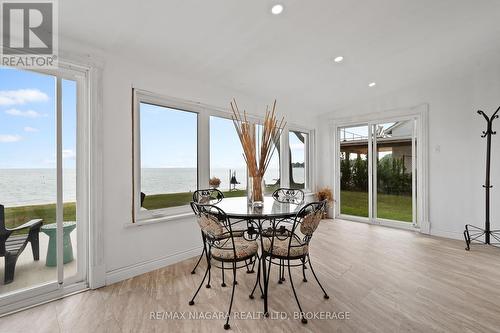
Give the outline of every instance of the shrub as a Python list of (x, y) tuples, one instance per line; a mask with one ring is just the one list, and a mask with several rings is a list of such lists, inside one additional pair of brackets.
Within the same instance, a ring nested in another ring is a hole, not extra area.
[(221, 183), (221, 180), (220, 179), (216, 177), (213, 177), (209, 179), (209, 184), (213, 189), (214, 187), (214, 189), (219, 187)]

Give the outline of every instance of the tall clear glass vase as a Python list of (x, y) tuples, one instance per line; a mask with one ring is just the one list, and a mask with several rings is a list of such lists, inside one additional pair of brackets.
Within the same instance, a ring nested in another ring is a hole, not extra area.
[(263, 177), (261, 176), (249, 176), (248, 190), (247, 192), (248, 200), (248, 204), (254, 207), (262, 207), (264, 202), (263, 189)]

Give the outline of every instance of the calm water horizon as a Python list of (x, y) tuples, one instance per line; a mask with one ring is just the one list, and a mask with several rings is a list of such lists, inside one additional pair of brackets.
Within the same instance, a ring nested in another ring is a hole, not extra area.
[[(8, 207), (56, 203), (56, 169), (0, 169), (0, 204)], [(195, 168), (143, 168), (141, 174), (141, 191), (149, 195), (158, 194), (194, 191), (197, 187), (197, 177)], [(63, 169), (63, 202), (74, 202), (76, 198), (76, 169)], [(229, 168), (212, 168), (210, 176), (221, 179), (220, 190), (229, 190)], [(236, 178), (239, 183), (237, 189), (246, 189), (246, 168), (230, 169), (236, 172)], [(264, 178), (266, 184), (274, 184), (279, 177), (278, 169), (268, 169)], [(295, 182), (304, 182), (304, 168), (293, 168)]]

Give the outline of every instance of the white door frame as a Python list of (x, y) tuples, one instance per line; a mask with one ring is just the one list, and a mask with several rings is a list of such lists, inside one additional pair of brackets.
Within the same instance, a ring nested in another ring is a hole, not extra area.
[[(416, 119), (416, 124), (415, 133), (419, 143), (416, 153), (417, 164), (413, 163), (413, 169), (418, 169), (418, 177), (412, 177), (413, 187), (416, 192), (413, 196), (414, 200), (414, 210), (413, 214), (416, 215), (416, 225), (381, 219), (377, 219), (373, 216), (374, 204), (371, 193), (373, 193), (373, 171), (371, 166), (368, 173), (369, 179), (369, 218), (342, 215), (339, 208), (335, 211), (335, 217), (352, 220), (358, 222), (382, 224), (387, 226), (411, 229), (417, 229), (422, 233), (429, 234), (430, 230), (430, 223), (428, 219), (428, 111), (429, 107), (428, 104), (421, 104), (414, 107), (402, 109), (388, 110), (362, 115), (336, 119), (332, 120), (330, 127), (331, 157), (330, 164), (333, 168), (333, 178), (331, 186), (334, 190), (334, 194), (338, 201), (337, 206), (340, 207), (340, 144), (338, 134), (339, 128), (360, 125), (368, 125), (368, 136), (371, 137), (371, 129), (373, 124), (382, 123), (397, 120), (401, 120)], [(369, 143), (368, 147), (371, 158), (374, 158), (373, 147)], [(370, 166), (375, 163), (369, 163)]]
[[(102, 142), (101, 113), (102, 97), (100, 92), (101, 88), (101, 68), (99, 64), (94, 63), (90, 65), (59, 59), (59, 69), (53, 70), (36, 70), (36, 72), (56, 76), (56, 116), (58, 135), (61, 130), (61, 78), (76, 81), (77, 85), (77, 148), (79, 155), (77, 162), (78, 171), (77, 176), (78, 218), (81, 223), (79, 227), (77, 249), (77, 259), (78, 275), (65, 279), (62, 265), (59, 265), (62, 260), (62, 217), (58, 215), (57, 222), (58, 264), (57, 277), (54, 281), (28, 288), (14, 291), (0, 296), (0, 316), (16, 311), (63, 297), (70, 294), (91, 288), (96, 288), (104, 285), (105, 277), (102, 237)], [(62, 163), (62, 146), (59, 138), (56, 145), (58, 164)], [(62, 170), (58, 170), (58, 187), (62, 182)], [(62, 204), (62, 194), (58, 194), (58, 205)]]

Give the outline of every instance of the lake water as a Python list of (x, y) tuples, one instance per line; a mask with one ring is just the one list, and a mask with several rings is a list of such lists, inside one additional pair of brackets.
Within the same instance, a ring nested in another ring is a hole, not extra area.
[[(7, 207), (51, 203), (56, 202), (56, 169), (0, 169), (0, 204)], [(172, 193), (193, 191), (197, 186), (196, 168), (164, 168), (162, 169), (143, 169), (141, 177), (142, 181), (142, 191), (148, 194)], [(63, 169), (63, 196), (65, 202), (71, 202), (76, 200), (76, 174), (74, 169)], [(227, 190), (229, 186), (229, 169), (217, 168), (211, 170), (211, 177), (218, 177), (221, 181), (220, 190)], [(274, 184), (279, 177), (279, 170), (270, 168), (266, 173), (265, 180), (266, 184)], [(236, 169), (236, 178), (241, 184), (237, 185), (238, 190), (246, 188), (246, 169)], [(304, 168), (293, 168), (294, 181), (301, 183), (304, 181)]]
[[(56, 203), (56, 169), (0, 169), (0, 203), (6, 207), (50, 203)], [(63, 199), (67, 202), (75, 201), (76, 195), (76, 176), (75, 169), (65, 169), (63, 173)]]

